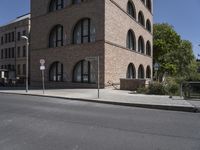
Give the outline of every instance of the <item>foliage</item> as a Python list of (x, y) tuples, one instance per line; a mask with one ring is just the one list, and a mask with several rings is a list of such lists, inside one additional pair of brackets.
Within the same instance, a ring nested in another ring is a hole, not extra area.
[(162, 24), (155, 24), (154, 27), (154, 63), (156, 62), (160, 64), (160, 67), (158, 73), (160, 74), (158, 75), (163, 77), (166, 73), (170, 76), (176, 76), (183, 77), (184, 79), (192, 77), (197, 75), (197, 66), (193, 52), (192, 47), (192, 45), (190, 41), (182, 40), (181, 38), (176, 32), (173, 27), (168, 24), (164, 23)]
[(169, 78), (166, 78), (165, 85), (166, 94), (173, 95), (177, 95), (178, 94), (180, 85), (175, 78), (171, 77), (167, 77)]
[(150, 84), (148, 88), (148, 94), (163, 95), (167, 94), (166, 93), (166, 90), (164, 84), (158, 82), (154, 82)]

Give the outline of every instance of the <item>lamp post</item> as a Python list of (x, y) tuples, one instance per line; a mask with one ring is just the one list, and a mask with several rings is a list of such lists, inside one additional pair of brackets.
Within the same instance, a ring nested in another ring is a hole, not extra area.
[(21, 36), (22, 39), (26, 40), (26, 93), (28, 93), (29, 87), (28, 88), (29, 84), (28, 86), (29, 79), (28, 81), (29, 77), (29, 38), (26, 36)]

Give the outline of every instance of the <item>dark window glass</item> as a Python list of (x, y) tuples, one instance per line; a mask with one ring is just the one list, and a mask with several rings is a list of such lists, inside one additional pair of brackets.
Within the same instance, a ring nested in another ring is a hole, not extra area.
[(136, 78), (136, 74), (134, 73), (136, 73), (134, 65), (132, 63), (130, 64), (129, 65), (127, 69), (127, 77), (128, 79), (132, 79)]
[(138, 22), (143, 26), (145, 26), (144, 16), (142, 12), (140, 11), (138, 15)]
[(19, 42), (21, 39), (21, 32), (18, 32), (18, 38), (17, 38)]
[(2, 48), (1, 53), (1, 59), (5, 58), (4, 57), (4, 50)]
[(15, 32), (12, 32), (12, 42), (16, 41), (15, 40)]
[(151, 45), (149, 41), (147, 41), (146, 48), (146, 55), (151, 56)]
[(5, 44), (4, 43), (4, 37), (2, 35), (1, 40), (1, 45)]
[(138, 52), (143, 53), (144, 53), (145, 50), (143, 49), (145, 48), (144, 45), (144, 40), (142, 36), (140, 36), (138, 40)]
[(16, 57), (15, 56), (15, 48), (13, 46), (12, 51), (12, 58)]
[(63, 64), (60, 63), (60, 62), (56, 62), (52, 64), (49, 71), (49, 80), (51, 81), (58, 82), (62, 82), (63, 80)]
[(8, 41), (8, 34), (5, 34), (5, 43), (9, 42)]
[(23, 57), (26, 57), (26, 46), (23, 46)]
[(5, 58), (8, 58), (8, 49), (6, 47), (5, 52)]
[(76, 25), (74, 29), (73, 36), (73, 43), (76, 44), (87, 43), (91, 42), (95, 42), (96, 31), (94, 26), (90, 19), (83, 19), (79, 21)]
[(8, 58), (11, 58), (11, 48), (9, 48), (8, 51)]
[(17, 49), (17, 57), (20, 57), (21, 55), (21, 48), (19, 46)]
[(63, 31), (63, 27), (64, 26), (58, 25), (56, 26), (51, 30), (49, 40), (49, 47), (52, 48), (63, 46), (63, 35), (64, 37)]
[(129, 30), (127, 34), (127, 36), (126, 47), (131, 50), (135, 50), (136, 48), (135, 40), (135, 36), (133, 32), (134, 31)]
[(146, 0), (146, 5), (150, 12), (152, 11), (151, 2), (151, 0)]
[(151, 24), (150, 20), (147, 20), (146, 24), (146, 28), (150, 33), (151, 31)]
[(134, 18), (136, 18), (135, 7), (133, 3), (129, 1), (127, 5), (127, 13)]
[(64, 7), (64, 1), (62, 0), (51, 0), (49, 8), (49, 12), (51, 12), (65, 8)]
[(17, 72), (19, 76), (21, 73), (21, 68), (20, 64), (18, 64), (17, 68)]
[(26, 75), (26, 64), (23, 64), (23, 75)]
[(140, 79), (144, 79), (144, 68), (141, 64), (138, 69), (138, 78)]
[(23, 36), (26, 36), (26, 30), (23, 31)]
[(73, 80), (74, 82), (85, 83), (95, 83), (96, 81), (96, 71), (94, 67), (94, 64), (89, 63), (91, 62), (85, 61), (79, 61), (81, 62), (77, 63), (74, 69), (73, 76)]
[(8, 42), (11, 42), (11, 33), (8, 33)]

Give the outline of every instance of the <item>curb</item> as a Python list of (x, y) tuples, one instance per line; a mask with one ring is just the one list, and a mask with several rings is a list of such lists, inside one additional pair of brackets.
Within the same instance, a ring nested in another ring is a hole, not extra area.
[(106, 104), (113, 105), (121, 106), (136, 107), (140, 108), (155, 109), (161, 110), (178, 111), (187, 112), (200, 113), (200, 108), (196, 107), (187, 107), (175, 106), (159, 105), (142, 104), (131, 103), (121, 102), (104, 101), (99, 100), (95, 99), (91, 99), (75, 98), (65, 97), (53, 96), (45, 95), (35, 94), (31, 94), (15, 93), (10, 93), (0, 92), (0, 94), (11, 95), (20, 95), (27, 96), (40, 97), (55, 98), (67, 100), (80, 101), (94, 103)]

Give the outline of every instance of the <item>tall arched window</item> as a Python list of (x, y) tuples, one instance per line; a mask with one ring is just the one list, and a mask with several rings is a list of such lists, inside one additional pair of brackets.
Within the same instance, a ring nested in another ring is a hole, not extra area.
[(49, 73), (49, 80), (51, 81), (58, 82), (62, 82), (63, 80), (63, 64), (62, 64), (59, 62), (55, 62), (50, 66)]
[(127, 48), (131, 50), (135, 50), (136, 49), (136, 45), (135, 42), (136, 44), (135, 39), (135, 35), (133, 31), (131, 30), (129, 30), (127, 34), (126, 47)]
[(146, 5), (150, 12), (152, 11), (152, 7), (151, 0), (146, 0)]
[(129, 1), (127, 4), (127, 13), (132, 17), (136, 19), (136, 12), (135, 7), (133, 3), (134, 2)]
[(130, 63), (127, 69), (127, 73), (126, 77), (129, 79), (133, 79), (136, 78), (136, 74), (135, 67), (132, 63)]
[(151, 78), (151, 70), (150, 66), (147, 66), (146, 73), (146, 78)]
[(51, 0), (49, 7), (49, 12), (51, 12), (65, 8), (64, 7), (64, 0)]
[(86, 18), (88, 19), (83, 19), (78, 22), (75, 26), (73, 34), (73, 42), (74, 44), (78, 44), (85, 43), (94, 42), (96, 37), (96, 31), (94, 25), (91, 20), (92, 19), (90, 19)]
[(73, 73), (73, 80), (74, 82), (83, 83), (95, 83), (96, 81), (96, 71), (93, 64), (88, 61), (83, 60), (79, 62), (75, 65)]
[(147, 19), (146, 24), (146, 28), (150, 33), (151, 31), (151, 23), (149, 19)]
[(144, 79), (145, 75), (144, 77), (144, 69), (143, 65), (140, 65), (138, 69), (138, 79)]
[(145, 49), (144, 42), (144, 40), (142, 36), (140, 36), (138, 40), (138, 52), (143, 53), (144, 53)]
[(63, 26), (59, 25), (57, 25), (51, 30), (49, 38), (49, 47), (52, 48), (63, 46)]
[(84, 1), (85, 0), (72, 0), (72, 4), (78, 4)]
[(147, 41), (146, 46), (146, 55), (151, 56), (151, 46), (150, 41)]
[(143, 26), (145, 26), (145, 21), (144, 16), (142, 11), (140, 11), (138, 15), (138, 22)]

